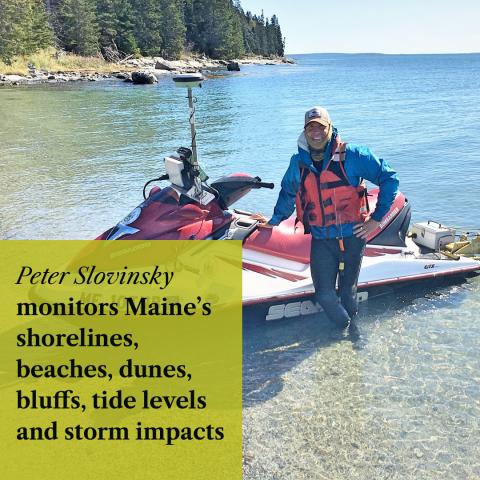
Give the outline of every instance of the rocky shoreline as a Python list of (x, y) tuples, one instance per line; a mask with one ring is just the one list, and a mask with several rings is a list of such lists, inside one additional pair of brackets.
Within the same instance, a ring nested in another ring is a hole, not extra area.
[(93, 71), (89, 72), (67, 71), (58, 71), (54, 72), (38, 69), (33, 65), (29, 65), (29, 74), (25, 76), (0, 74), (0, 86), (30, 85), (44, 83), (59, 83), (77, 81), (97, 81), (109, 79), (117, 79), (132, 82), (132, 74), (138, 72), (146, 78), (150, 78), (150, 81), (141, 83), (155, 83), (160, 76), (184, 73), (191, 73), (215, 71), (240, 70), (243, 65), (271, 65), (294, 64), (294, 61), (286, 57), (273, 59), (258, 57), (253, 57), (228, 61), (222, 60), (214, 60), (204, 57), (193, 57), (183, 60), (170, 61), (159, 57), (145, 57), (138, 59), (130, 58), (114, 65), (119, 70), (108, 72)]

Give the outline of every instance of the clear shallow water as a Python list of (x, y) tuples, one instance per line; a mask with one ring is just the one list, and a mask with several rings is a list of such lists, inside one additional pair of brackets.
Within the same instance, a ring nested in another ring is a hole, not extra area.
[[(362, 309), (357, 338), (345, 339), (331, 331), (320, 316), (244, 332), (244, 442), (246, 479), (480, 478), (480, 328), (476, 318), (480, 303), (480, 280), (474, 279), (462, 285), (372, 301)], [(480, 138), (480, 55), (398, 56), (366, 55), (300, 55), (296, 66), (245, 67), (240, 74), (212, 78), (197, 93), (197, 119), (201, 161), (212, 179), (232, 171), (246, 171), (278, 184), (295, 146), (305, 110), (316, 103), (327, 107), (345, 140), (367, 144), (400, 172), (401, 188), (412, 203), (414, 220), (432, 219), (471, 229), (480, 229)], [(93, 238), (116, 222), (140, 202), (144, 181), (159, 175), (163, 157), (189, 141), (185, 94), (166, 77), (156, 86), (136, 87), (118, 81), (0, 89), (0, 238), (57, 239)], [(240, 201), (237, 207), (270, 213), (276, 197), (271, 191), (260, 191)]]
[(421, 291), (415, 294), (374, 300), (362, 307), (358, 323), (358, 337), (353, 340), (344, 338), (314, 318), (254, 331), (247, 331), (246, 339), (255, 335), (256, 341), (246, 341), (244, 360), (244, 398), (245, 410), (244, 453), (246, 478), (331, 479), (397, 479), (480, 478), (478, 433), (480, 426), (480, 373), (479, 344), (480, 328), (476, 320), (480, 290), (479, 281), (433, 292)]

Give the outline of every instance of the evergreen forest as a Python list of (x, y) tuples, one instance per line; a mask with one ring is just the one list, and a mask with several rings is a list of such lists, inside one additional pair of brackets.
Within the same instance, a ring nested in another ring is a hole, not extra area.
[(204, 54), (214, 59), (226, 59), (237, 58), (247, 55), (284, 56), (284, 41), (277, 17), (265, 18), (263, 12), (260, 16), (244, 11), (239, 0), (0, 0), (0, 59), (7, 63), (15, 56), (27, 55), (50, 46), (84, 56), (100, 56), (112, 62), (129, 56), (161, 56), (167, 59), (176, 59), (186, 53)]

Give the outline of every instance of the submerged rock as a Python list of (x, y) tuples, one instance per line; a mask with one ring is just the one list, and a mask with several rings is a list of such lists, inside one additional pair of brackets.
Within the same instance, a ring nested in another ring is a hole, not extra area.
[(227, 70), (230, 71), (240, 71), (240, 67), (238, 62), (231, 62), (227, 64)]

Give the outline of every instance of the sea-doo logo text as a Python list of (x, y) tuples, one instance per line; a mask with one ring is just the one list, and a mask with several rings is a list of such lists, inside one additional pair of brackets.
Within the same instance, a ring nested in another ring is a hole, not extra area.
[[(321, 312), (322, 308), (316, 303), (310, 300), (303, 300), (305, 301), (294, 302), (283, 304), (271, 305), (265, 318), (267, 321), (298, 317), (305, 315), (308, 315)], [(361, 302), (368, 300), (368, 292), (357, 292), (357, 300)]]
[(279, 304), (271, 306), (265, 319), (268, 321), (272, 320), (276, 320), (284, 318), (289, 318), (298, 317), (303, 315), (307, 315), (320, 312), (321, 308), (311, 301), (309, 300), (299, 302), (294, 302), (286, 304)]
[(383, 229), (390, 221), (399, 211), (398, 207), (395, 207), (393, 211), (386, 217), (383, 220), (379, 225), (380, 229)]

